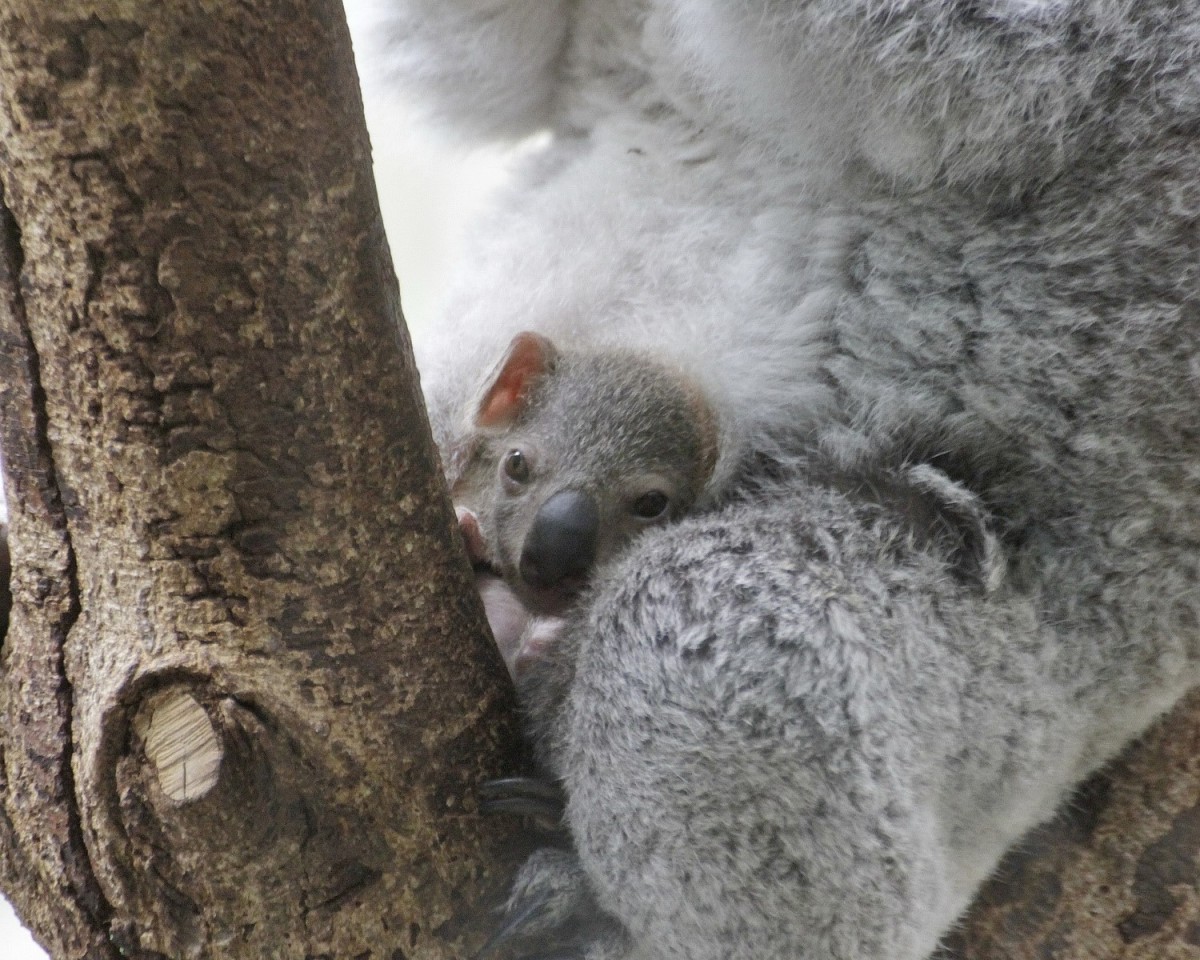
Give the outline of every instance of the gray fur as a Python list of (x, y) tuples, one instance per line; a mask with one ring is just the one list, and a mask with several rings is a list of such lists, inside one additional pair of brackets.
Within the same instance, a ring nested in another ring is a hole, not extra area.
[(921, 545), (892, 503), (875, 503), (798, 480), (761, 501), (730, 506), (642, 537), (625, 559), (597, 580), (589, 602), (520, 685), (537, 744), (570, 797), (567, 816), (598, 911), (617, 917), (642, 956), (698, 960), (736, 957), (919, 958), (927, 955), (1008, 846), (1053, 811), (1061, 796), (1194, 680), (1195, 637), (1175, 657), (1176, 643), (1145, 644), (1119, 620), (1134, 608), (1097, 603), (1067, 622), (1059, 599), (1009, 584), (989, 594), (955, 576), (952, 555), (939, 540)]
[[(685, 373), (712, 403), (721, 437), (717, 481), (730, 491), (764, 457), (792, 477), (639, 537), (607, 567), (523, 688), (539, 743), (565, 787), (579, 870), (553, 869), (571, 909), (616, 918), (586, 942), (590, 957), (914, 960), (925, 957), (1006, 848), (1200, 677), (1200, 6), (1168, 0), (581, 0), (570, 4), (440, 0), (397, 8), (432, 57), (411, 81), (434, 78), (433, 112), (460, 131), (483, 129), (478, 104), (509, 132), (545, 125), (552, 131), (486, 219), (420, 360), (434, 422), (444, 422), (516, 330), (534, 329), (565, 344), (636, 349)], [(962, 548), (949, 536), (916, 537), (907, 499), (842, 479), (882, 472), (936, 496), (955, 529), (975, 528), (985, 590), (961, 576)], [(441, 22), (505, 37), (502, 56), (437, 57)], [(528, 17), (538, 20), (526, 57), (517, 56)], [(402, 28), (393, 64), (412, 54)], [(536, 863), (520, 882), (539, 889)]]
[[(623, 351), (561, 350), (541, 338), (537, 372), (525, 375), (519, 397), (503, 400), (500, 422), (480, 424), (480, 414), (509, 368), (510, 349), (454, 418), (443, 419), (435, 429), (469, 555), (478, 568), (477, 582), (495, 639), (512, 674), (556, 639), (560, 616), (582, 585), (569, 578), (552, 586), (528, 581), (522, 560), (547, 503), (563, 493), (580, 494), (595, 506), (599, 522), (594, 556), (586, 561), (587, 569), (616, 555), (627, 542), (644, 531), (679, 518), (699, 503), (716, 503), (723, 492), (712, 481), (717, 452), (714, 416), (706, 399), (680, 373)], [(505, 475), (505, 459), (515, 453), (521, 456), (527, 475), (519, 484)], [(639, 512), (639, 499), (647, 495), (661, 496), (665, 505), (661, 515), (646, 517)]]
[[(533, 382), (513, 421), (486, 428), (472, 423), (470, 406), (455, 428), (439, 430), (442, 450), (452, 450), (451, 490), (456, 506), (472, 511), (480, 527), (484, 559), (506, 579), (520, 587), (519, 555), (538, 509), (557, 491), (580, 490), (594, 497), (600, 505), (602, 532), (599, 557), (608, 558), (648, 523), (631, 514), (636, 498), (655, 489), (668, 495), (670, 505), (661, 522), (679, 517), (700, 500), (718, 495), (706, 488), (712, 468), (707, 405), (676, 373), (623, 352), (557, 351), (552, 369)], [(502, 476), (503, 458), (512, 451), (521, 451), (529, 476), (518, 488)]]

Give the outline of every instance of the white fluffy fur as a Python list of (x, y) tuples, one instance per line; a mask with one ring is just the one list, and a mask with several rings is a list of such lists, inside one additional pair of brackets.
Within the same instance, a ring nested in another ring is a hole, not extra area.
[(423, 91), (417, 102), (435, 114), (453, 119), (467, 137), (515, 138), (527, 134), (549, 120), (553, 97), (554, 69), (566, 37), (568, 0), (418, 0), (401, 8), (382, 0), (374, 0), (366, 14), (373, 41), (387, 53), (376, 62), (380, 80), (399, 78), (404, 85), (419, 85)]
[[(675, 361), (697, 378), (723, 413), (727, 461), (745, 450), (808, 442), (814, 424), (829, 422), (833, 400), (823, 368), (863, 231), (864, 203), (900, 215), (908, 205), (940, 230), (923, 190), (960, 190), (950, 230), (962, 234), (961, 211), (987, 212), (1035, 194), (1090, 157), (1156, 141), (1168, 124), (1200, 116), (1195, 49), (1200, 40), (1200, 13), (1162, 2), (994, 0), (988, 3), (863, 0), (720, 2), (713, 0), (615, 0), (563, 3), (546, 0), (414, 0), (396, 5), (378, 36), (385, 40), (384, 72), (400, 77), (443, 127), (462, 135), (508, 135), (548, 127), (551, 140), (526, 159), (514, 183), (475, 230), (435, 324), (415, 345), (435, 424), (463, 401), (515, 332), (533, 328), (565, 342), (631, 345)], [(894, 324), (923, 323), (907, 302), (895, 312)], [(1023, 251), (997, 251), (996, 271)]]

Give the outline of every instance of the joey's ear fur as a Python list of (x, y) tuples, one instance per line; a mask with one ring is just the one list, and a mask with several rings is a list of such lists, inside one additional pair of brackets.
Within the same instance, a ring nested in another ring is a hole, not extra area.
[(482, 428), (502, 427), (511, 423), (522, 413), (535, 381), (553, 371), (558, 351), (546, 337), (530, 332), (521, 332), (513, 338), (505, 355), (487, 379), (475, 417), (475, 426)]
[(692, 381), (685, 381), (684, 385), (700, 436), (701, 447), (698, 474), (698, 488), (703, 489), (713, 477), (720, 453), (720, 436), (716, 412), (704, 393)]

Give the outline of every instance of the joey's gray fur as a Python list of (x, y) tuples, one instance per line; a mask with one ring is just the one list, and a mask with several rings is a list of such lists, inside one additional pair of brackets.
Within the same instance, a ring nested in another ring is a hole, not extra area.
[[(717, 496), (709, 487), (716, 454), (715, 433), (707, 402), (676, 373), (628, 353), (561, 350), (539, 337), (534, 369), (512, 370), (517, 361), (504, 359), (469, 407), (452, 445), (443, 443), (455, 506), (470, 511), (479, 527), (479, 556), (505, 578), (524, 587), (526, 599), (536, 606), (539, 593), (521, 581), (522, 550), (546, 501), (565, 491), (575, 491), (595, 501), (599, 515), (597, 554), (603, 560), (644, 527), (679, 517), (697, 502)], [(647, 494), (659, 498), (646, 506)], [(516, 461), (519, 473), (508, 468)]]
[(526, 632), (531, 615), (557, 619), (586, 581), (594, 565), (610, 558), (635, 535), (680, 517), (699, 503), (714, 502), (721, 494), (712, 481), (717, 455), (715, 418), (706, 398), (679, 372), (623, 351), (561, 350), (544, 337), (526, 333), (518, 335), (455, 420), (438, 430), (453, 498), (471, 558), (481, 569), (478, 582), (495, 638), (512, 673), (554, 637), (550, 624)]
[[(1151, 0), (394, 0), (383, 58), (443, 128), (465, 138), (549, 131), (478, 226), (431, 335), (417, 347), (432, 417), (445, 452), (482, 376), (518, 331), (531, 330), (572, 348), (632, 350), (683, 374), (711, 406), (719, 453), (710, 482), (728, 498), (638, 537), (598, 567), (592, 586), (522, 684), (543, 752), (566, 787), (574, 853), (541, 855), (522, 873), (513, 907), (545, 901), (521, 931), (536, 943), (559, 918), (588, 957), (921, 960), (1008, 844), (1053, 810), (1071, 784), (1109, 757), (1200, 677), (1200, 5)], [(853, 480), (878, 473), (942, 487), (942, 501), (988, 517), (1009, 573), (983, 587), (965, 577), (951, 537), (916, 537), (904, 500)], [(783, 480), (746, 492), (747, 465), (781, 463)]]

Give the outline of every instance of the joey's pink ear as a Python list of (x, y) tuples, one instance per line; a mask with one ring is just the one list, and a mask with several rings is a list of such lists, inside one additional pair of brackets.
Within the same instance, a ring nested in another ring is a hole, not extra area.
[(530, 332), (521, 332), (514, 337), (504, 357), (488, 380), (476, 414), (475, 425), (479, 427), (494, 427), (506, 425), (514, 420), (524, 408), (534, 382), (552, 370), (557, 353), (555, 347), (546, 337)]

